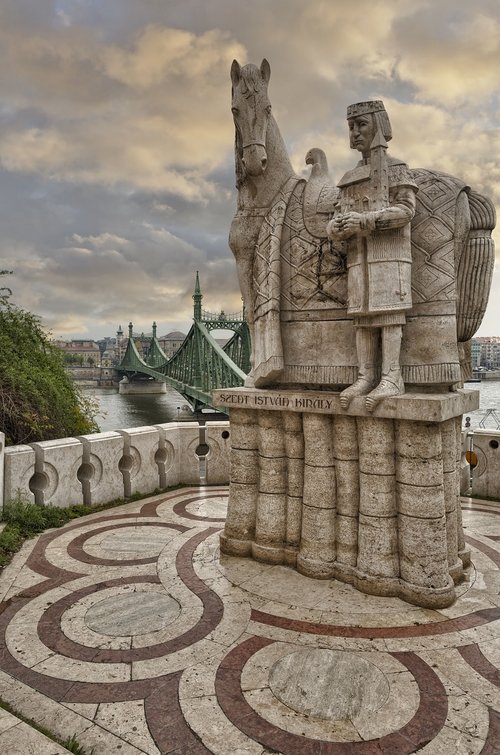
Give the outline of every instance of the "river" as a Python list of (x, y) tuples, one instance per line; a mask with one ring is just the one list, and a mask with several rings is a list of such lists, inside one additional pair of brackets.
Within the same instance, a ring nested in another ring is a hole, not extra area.
[[(168, 422), (180, 419), (190, 419), (190, 412), (185, 399), (172, 389), (167, 386), (167, 393), (154, 395), (120, 395), (116, 388), (85, 389), (85, 394), (93, 398), (99, 403), (100, 413), (97, 419), (101, 431), (113, 430)], [(480, 409), (469, 414), (472, 428), (478, 428), (480, 422), (488, 409), (492, 408), (500, 419), (500, 381), (494, 380), (478, 383), (467, 383), (465, 387), (469, 389), (480, 389)], [(490, 416), (485, 421), (485, 428), (490, 429), (499, 429), (494, 417)]]
[(465, 383), (465, 389), (479, 389), (480, 393), (480, 409), (469, 413), (470, 419), (470, 426), (474, 429), (478, 429), (481, 421), (489, 409), (494, 410), (498, 419), (497, 421), (493, 415), (486, 417), (484, 424), (485, 429), (500, 430), (500, 380), (484, 380), (480, 383)]
[(101, 432), (162, 423), (191, 418), (190, 408), (183, 397), (167, 385), (167, 392), (162, 394), (134, 395), (121, 395), (116, 388), (84, 389), (84, 395), (98, 402), (99, 410), (97, 421)]

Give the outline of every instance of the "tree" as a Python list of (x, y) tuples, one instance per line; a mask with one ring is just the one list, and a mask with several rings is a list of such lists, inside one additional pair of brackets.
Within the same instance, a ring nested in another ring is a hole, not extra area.
[[(7, 444), (17, 444), (65, 437), (99, 431), (95, 420), (96, 408), (93, 402), (83, 396), (64, 370), (63, 356), (58, 348), (52, 344), (41, 326), (38, 317), (10, 303), (10, 290), (0, 286), (0, 429), (5, 432)], [(1, 276), (7, 271), (0, 271)]]

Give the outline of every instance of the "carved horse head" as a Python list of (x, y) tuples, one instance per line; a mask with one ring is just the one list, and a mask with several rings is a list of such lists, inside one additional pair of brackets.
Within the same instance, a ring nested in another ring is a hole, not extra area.
[(270, 65), (265, 58), (261, 64), (260, 69), (251, 63), (241, 67), (235, 59), (231, 67), (232, 95), (232, 111), (236, 132), (236, 170), (239, 184), (246, 174), (254, 177), (262, 175), (265, 171), (267, 164), (266, 137), (271, 108), (268, 96), (267, 88), (270, 77)]

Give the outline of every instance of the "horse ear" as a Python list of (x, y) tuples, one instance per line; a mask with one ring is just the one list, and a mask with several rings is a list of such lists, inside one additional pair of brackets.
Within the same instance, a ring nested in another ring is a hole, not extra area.
[(236, 87), (240, 80), (241, 73), (241, 69), (240, 65), (237, 60), (233, 60), (231, 67), (231, 80), (234, 87)]
[(262, 61), (260, 69), (262, 77), (266, 84), (269, 82), (271, 73), (270, 65), (268, 61), (264, 58)]

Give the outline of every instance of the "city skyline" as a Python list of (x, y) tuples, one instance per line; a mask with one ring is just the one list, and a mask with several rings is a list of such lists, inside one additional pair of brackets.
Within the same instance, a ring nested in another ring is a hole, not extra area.
[[(134, 331), (149, 331), (154, 319), (160, 332), (190, 329), (195, 272), (199, 270), (205, 306), (212, 311), (242, 309), (235, 265), (226, 240), (236, 201), (229, 71), (232, 59), (259, 64), (264, 56), (271, 64), (270, 92), (274, 113), (298, 174), (308, 176), (304, 156), (313, 145), (325, 149), (335, 182), (352, 163), (344, 111), (350, 102), (375, 98), (384, 99), (394, 128), (390, 151), (414, 167), (436, 168), (459, 176), (500, 205), (500, 107), (496, 83), (500, 54), (500, 11), (495, 0), (479, 0), (473, 6), (446, 0), (431, 4), (426, 0), (337, 1), (257, 0), (251, 4), (238, 0), (142, 0), (3, 0), (0, 9), (0, 268), (14, 271), (8, 282), (15, 302), (37, 314), (56, 339), (101, 338), (134, 321)], [(487, 314), (477, 335), (489, 336), (500, 329), (500, 283), (497, 262)], [(494, 230), (498, 261), (500, 254), (500, 231)]]

